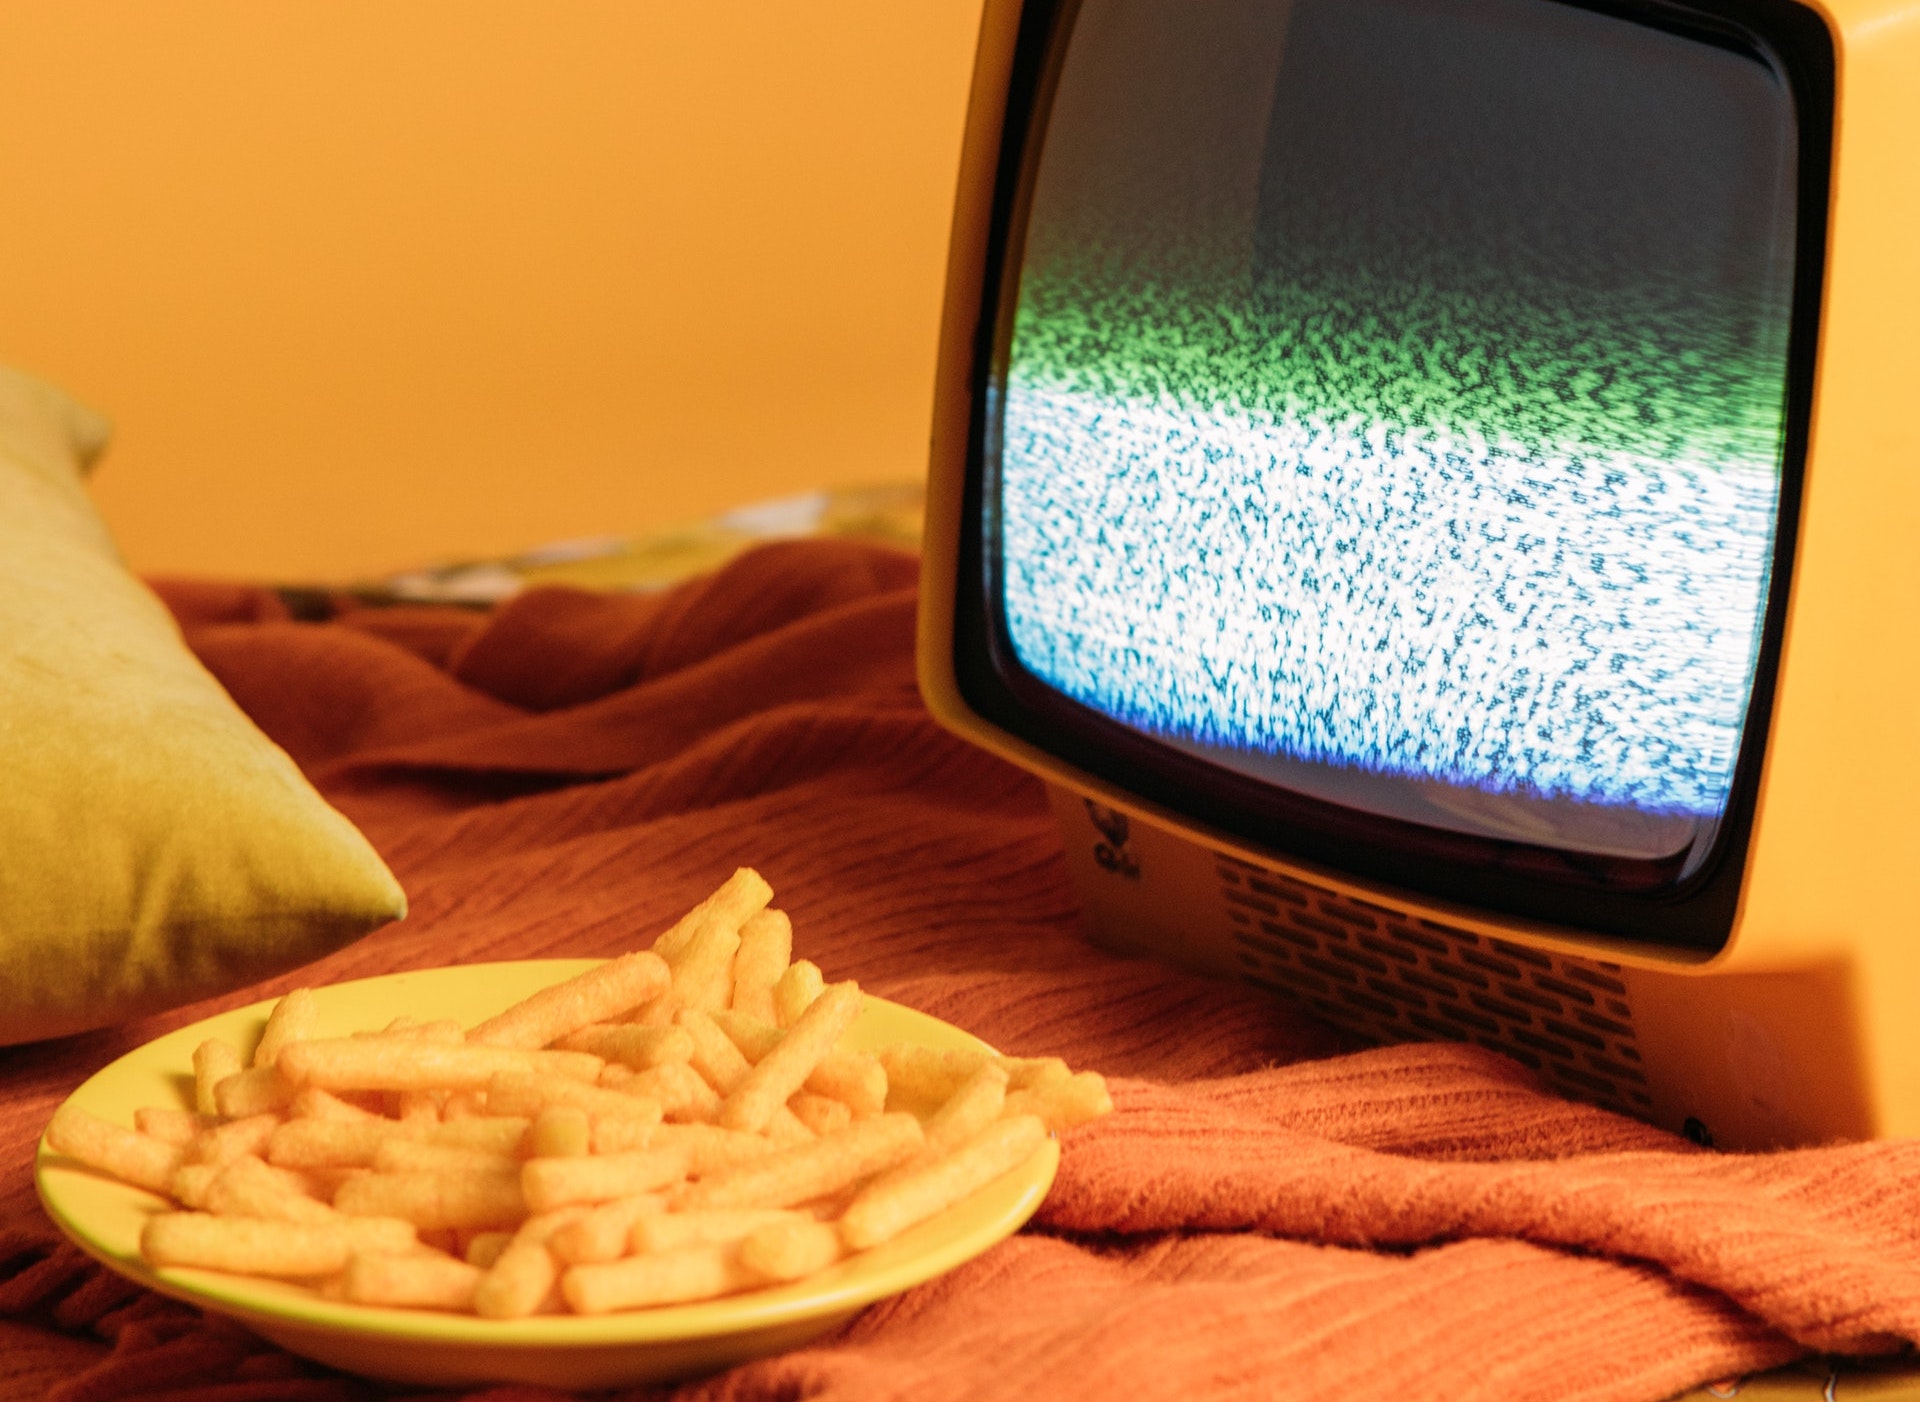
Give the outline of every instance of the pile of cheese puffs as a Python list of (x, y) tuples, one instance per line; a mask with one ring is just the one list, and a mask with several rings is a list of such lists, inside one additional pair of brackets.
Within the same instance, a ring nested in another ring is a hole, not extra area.
[(46, 1130), (51, 1149), (179, 1204), (146, 1220), (140, 1250), (154, 1267), (190, 1266), (303, 1282), (346, 1302), (469, 1312), (501, 1320), (557, 1311), (595, 1314), (705, 1299), (803, 1278), (898, 1235), (1026, 1163), (1049, 1137), (1112, 1108), (1102, 1078), (1056, 1060), (899, 1044), (868, 1052), (844, 1043), (863, 1003), (855, 982), (828, 983), (812, 962), (792, 959), (792, 926), (758, 873), (743, 867), (652, 944), (541, 991), (474, 1027), (408, 1019), (346, 1037), (318, 1037), (315, 994), (301, 988), (279, 1000), (251, 1052), (211, 1039), (192, 1055), (196, 1108), (144, 1108), (130, 1130), (64, 1105)]

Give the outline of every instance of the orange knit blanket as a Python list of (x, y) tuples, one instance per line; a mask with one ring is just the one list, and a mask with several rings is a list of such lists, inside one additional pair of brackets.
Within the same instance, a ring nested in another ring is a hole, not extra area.
[[(759, 867), (794, 918), (797, 949), (835, 975), (955, 1022), (1016, 1054), (1059, 1054), (1111, 1077), (1118, 1112), (1070, 1137), (1055, 1191), (1030, 1229), (956, 1272), (871, 1309), (822, 1343), (654, 1395), (706, 1399), (1166, 1398), (1655, 1399), (1810, 1353), (1888, 1354), (1920, 1340), (1920, 1144), (1884, 1143), (1752, 1157), (1713, 1155), (1646, 1126), (1542, 1093), (1518, 1066), (1453, 1045), (1363, 1050), (1259, 994), (1102, 953), (1082, 942), (1056, 836), (1036, 783), (935, 728), (918, 703), (912, 671), (914, 561), (878, 548), (819, 542), (761, 548), (711, 576), (649, 599), (537, 590), (486, 616), (449, 610), (344, 610), (326, 622), (294, 622), (271, 592), (207, 585), (164, 587), (199, 656), (385, 853), (411, 895), (412, 916), (296, 976), (130, 1027), (0, 1053), (0, 1397), (344, 1400), (392, 1393), (291, 1360), (248, 1335), (128, 1287), (59, 1246), (31, 1194), (30, 1147), (57, 1101), (103, 1063), (175, 1025), (303, 983), (471, 960), (613, 953), (644, 943), (739, 864)], [(546, 1395), (517, 1387), (486, 1392), (489, 1402)]]

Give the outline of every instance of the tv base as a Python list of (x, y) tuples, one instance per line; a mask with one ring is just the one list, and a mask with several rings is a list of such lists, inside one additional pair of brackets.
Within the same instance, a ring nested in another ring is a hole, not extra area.
[(1749, 1150), (1874, 1137), (1875, 1130), (1859, 1052), (1848, 1032), (1857, 1025), (1849, 968), (1837, 962), (1777, 972), (1664, 972), (1533, 944), (1388, 893), (1365, 891), (1322, 875), (1282, 870), (1212, 849), (1060, 786), (1048, 785), (1090, 934), (1099, 944), (1258, 987), (1345, 1029), (1377, 1041), (1451, 1040), (1481, 1045), (1522, 1062), (1558, 1091), (1723, 1148)]

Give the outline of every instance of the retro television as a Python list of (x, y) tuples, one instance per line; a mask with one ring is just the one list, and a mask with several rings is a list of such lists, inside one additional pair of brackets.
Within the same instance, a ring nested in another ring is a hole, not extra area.
[(1470, 1040), (1522, 1060), (1563, 1090), (1728, 1148), (1920, 1133), (1920, 11), (1907, 0), (987, 0), (962, 156), (936, 391), (919, 646), (921, 691), (943, 723), (1045, 779), (1092, 931), (1102, 942), (1259, 984), (1374, 1038)]

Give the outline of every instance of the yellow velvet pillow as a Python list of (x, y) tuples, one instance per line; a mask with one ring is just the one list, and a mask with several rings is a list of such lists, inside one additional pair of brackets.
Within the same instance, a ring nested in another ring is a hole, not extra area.
[(186, 649), (168, 611), (123, 565), (82, 484), (82, 471), (106, 441), (106, 423), (49, 386), (0, 368), (0, 1044), (29, 1041), (108, 1024), (221, 992), (314, 959), (405, 913), (404, 893), (363, 836), (313, 790), (286, 754), (258, 731)]

